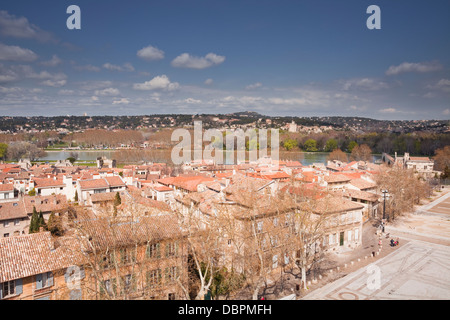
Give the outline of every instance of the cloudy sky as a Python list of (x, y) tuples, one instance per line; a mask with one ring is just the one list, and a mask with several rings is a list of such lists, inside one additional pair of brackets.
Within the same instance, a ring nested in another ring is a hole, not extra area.
[[(291, 0), (242, 0), (238, 1), (198, 0), (119, 1), (113, 0), (39, 1), (3, 0), (0, 6), (0, 115), (125, 115), (169, 113), (225, 113), (249, 110), (272, 116), (359, 116), (380, 119), (450, 119), (450, 1), (380, 0)], [(65, 24), (70, 15), (65, 11), (73, 3), (81, 8), (81, 30), (69, 30)], [(381, 8), (381, 30), (369, 30), (366, 25), (369, 15), (366, 10), (373, 3)]]

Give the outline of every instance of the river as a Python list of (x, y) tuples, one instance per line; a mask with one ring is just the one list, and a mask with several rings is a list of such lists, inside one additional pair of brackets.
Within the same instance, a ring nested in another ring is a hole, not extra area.
[[(48, 151), (45, 157), (38, 159), (40, 161), (49, 161), (64, 160), (70, 157), (71, 152), (78, 154), (78, 160), (83, 161), (95, 161), (99, 157), (105, 156), (106, 158), (113, 159), (116, 151), (112, 150), (73, 150), (69, 151)], [(280, 160), (295, 160), (299, 161), (306, 166), (316, 163), (324, 163), (326, 164), (329, 153), (325, 152), (280, 152)], [(168, 156), (171, 153), (166, 150), (152, 150), (153, 160), (155, 162), (169, 162)], [(373, 162), (381, 159), (381, 155), (373, 155)]]

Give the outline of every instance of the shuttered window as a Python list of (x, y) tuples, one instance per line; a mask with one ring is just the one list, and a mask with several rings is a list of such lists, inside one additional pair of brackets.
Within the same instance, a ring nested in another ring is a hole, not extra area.
[(51, 286), (53, 286), (53, 276), (52, 272), (47, 272), (45, 273), (44, 273), (36, 275), (36, 288), (37, 290)]
[(16, 280), (8, 281), (0, 284), (0, 299), (7, 298), (11, 296), (18, 295), (22, 294), (22, 279), (18, 279)]

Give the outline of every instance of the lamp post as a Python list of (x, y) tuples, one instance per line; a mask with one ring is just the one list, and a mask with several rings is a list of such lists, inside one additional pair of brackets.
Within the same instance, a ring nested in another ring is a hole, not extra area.
[(387, 219), (386, 218), (385, 207), (386, 202), (386, 198), (389, 198), (389, 192), (386, 190), (382, 190), (383, 196), (383, 201), (384, 199), (383, 206), (383, 220)]

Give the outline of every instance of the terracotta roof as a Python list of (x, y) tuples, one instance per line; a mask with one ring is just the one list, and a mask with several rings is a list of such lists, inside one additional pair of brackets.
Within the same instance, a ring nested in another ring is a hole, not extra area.
[(97, 249), (102, 249), (134, 245), (138, 244), (167, 239), (179, 238), (183, 235), (176, 217), (172, 215), (160, 215), (156, 216), (148, 216), (133, 220), (127, 219), (113, 219), (105, 218), (81, 220), (76, 221), (82, 233), (89, 236), (91, 245)]
[(285, 165), (287, 166), (285, 167), (303, 167), (303, 165), (298, 161), (287, 161)]
[(55, 180), (51, 178), (33, 178), (34, 183), (36, 188), (41, 188), (60, 187), (64, 187), (65, 185), (62, 180), (57, 179)]
[(333, 196), (327, 196), (316, 201), (310, 208), (312, 211), (318, 214), (327, 214), (338, 213), (356, 210), (364, 208), (362, 204), (352, 202), (341, 197)]
[(274, 173), (268, 174), (267, 172), (266, 174), (262, 173), (261, 176), (264, 178), (273, 180), (276, 179), (286, 179), (290, 178), (290, 175), (284, 172), (276, 172)]
[(119, 176), (112, 176), (110, 177), (106, 177), (104, 178), (108, 184), (112, 187), (123, 186), (125, 186), (125, 184)]
[(350, 180), (351, 179), (341, 174), (330, 174), (329, 176), (325, 176), (324, 179), (326, 182), (331, 183), (338, 183), (349, 182)]
[(36, 207), (36, 211), (49, 212), (53, 212), (66, 209), (68, 205), (66, 197), (63, 195), (59, 195), (37, 196), (31, 196), (25, 195), (23, 198), (23, 202), (25, 206), (26, 212), (31, 215), (33, 211), (33, 207)]
[(8, 202), (0, 203), (0, 220), (7, 220), (27, 217), (27, 213), (25, 209), (25, 207), (22, 201), (16, 201), (12, 202)]
[(429, 162), (431, 161), (429, 157), (410, 157), (409, 160), (414, 161), (420, 161)]
[(109, 188), (109, 186), (105, 179), (92, 179), (90, 180), (78, 180), (79, 185), (80, 183), (81, 189), (87, 190), (88, 189), (105, 189)]
[(378, 201), (379, 197), (379, 196), (373, 193), (364, 191), (348, 189), (347, 190), (341, 194), (344, 196), (344, 197), (365, 200), (370, 202), (374, 202)]
[(176, 177), (172, 177), (160, 179), (157, 180), (157, 182), (168, 186), (172, 185), (192, 192), (196, 192), (197, 190), (198, 185), (204, 182), (211, 181), (215, 181), (213, 180), (215, 179), (202, 176), (189, 176), (185, 177), (180, 176)]
[(366, 180), (361, 178), (357, 178), (359, 179), (352, 179), (350, 182), (350, 184), (356, 187), (361, 190), (376, 188), (377, 184)]
[(4, 238), (0, 238), (0, 283), (7, 281), (19, 279), (51, 271), (62, 269), (79, 263), (82, 258), (78, 251), (66, 246), (62, 246), (55, 248), (50, 232), (43, 232), (20, 236)]
[(0, 184), (0, 192), (10, 191), (14, 191), (14, 185), (12, 184)]
[(158, 187), (153, 187), (154, 190), (160, 192), (173, 191), (173, 189), (169, 187), (165, 186), (156, 186)]

